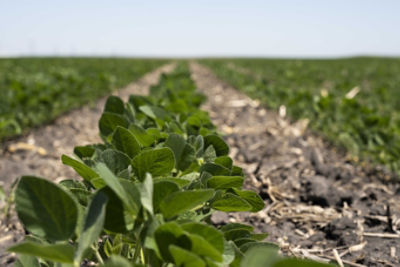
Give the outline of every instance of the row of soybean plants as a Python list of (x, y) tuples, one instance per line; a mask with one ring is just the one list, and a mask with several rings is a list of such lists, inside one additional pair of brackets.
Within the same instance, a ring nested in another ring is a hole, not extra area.
[(349, 58), (347, 59), (315, 60), (252, 59), (238, 59), (206, 60), (202, 61), (213, 70), (218, 76), (254, 98), (260, 99), (268, 108), (277, 109), (282, 105), (286, 106), (288, 114), (294, 120), (305, 118), (309, 119), (311, 128), (320, 133), (328, 140), (344, 148), (356, 159), (360, 159), (383, 165), (394, 172), (400, 175), (400, 93), (399, 89), (400, 79), (400, 58)]
[(56, 184), (40, 177), (25, 176), (20, 179), (15, 191), (16, 211), (28, 234), (23, 242), (8, 249), (20, 255), (16, 266), (107, 266), (111, 267), (146, 266), (159, 267), (166, 266), (209, 267), (226, 266), (278, 267), (299, 266), (330, 266), (324, 264), (281, 257), (275, 244), (264, 242), (266, 234), (254, 233), (251, 226), (238, 223), (227, 224), (217, 228), (211, 223), (210, 216), (214, 211), (231, 212), (243, 211), (256, 212), (264, 208), (264, 202), (256, 193), (242, 189), (244, 177), (241, 167), (235, 166), (228, 155), (229, 147), (217, 133), (207, 113), (199, 109), (200, 104), (205, 100), (204, 96), (196, 92), (186, 65), (182, 65), (169, 75), (162, 76), (160, 83), (150, 89), (150, 97), (132, 95), (127, 103), (114, 96), (109, 97), (99, 123), (100, 135), (105, 143), (76, 147), (74, 151), (75, 158), (63, 155), (62, 162), (71, 167), (81, 176), (82, 180), (67, 179)]
[(27, 129), (50, 121), (62, 113), (92, 101), (139, 78), (144, 74), (167, 62), (166, 60), (156, 60), (113, 58), (2, 58), (0, 64), (0, 140), (24, 133)]

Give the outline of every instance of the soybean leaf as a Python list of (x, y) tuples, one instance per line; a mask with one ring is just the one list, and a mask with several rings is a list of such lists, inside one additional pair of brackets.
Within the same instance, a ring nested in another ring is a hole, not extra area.
[(262, 199), (257, 193), (253, 191), (245, 190), (233, 189), (235, 193), (248, 202), (252, 207), (251, 211), (254, 212), (255, 212), (259, 211), (263, 209), (265, 205), (263, 200)]
[(157, 119), (164, 120), (167, 118), (168, 118), (166, 111), (160, 107), (156, 106), (144, 105), (139, 107), (139, 110), (143, 112), (144, 114), (153, 119)]
[(213, 146), (208, 146), (205, 150), (203, 156), (205, 162), (214, 162), (214, 161), (216, 158), (217, 157), (216, 152)]
[(222, 256), (221, 252), (216, 249), (213, 245), (209, 243), (206, 239), (199, 235), (191, 233), (187, 233), (186, 235), (188, 236), (191, 242), (190, 251), (194, 252), (195, 254), (200, 255), (204, 257), (208, 257), (215, 261), (220, 262), (222, 262)]
[(141, 146), (146, 147), (148, 147), (152, 145), (155, 141), (156, 140), (155, 137), (148, 133), (141, 127), (139, 125), (133, 124), (131, 126), (130, 124), (129, 130), (134, 136), (141, 145)]
[(249, 231), (247, 232), (251, 232), (253, 231), (253, 227), (249, 225), (238, 223), (229, 223), (231, 224), (227, 224), (221, 227), (221, 231), (226, 232), (232, 230), (243, 229)]
[(128, 212), (123, 203), (117, 195), (107, 186), (101, 189), (102, 192), (107, 195), (108, 199), (106, 210), (106, 215), (105, 219), (104, 228), (110, 231), (117, 233), (124, 233), (132, 229), (134, 221), (134, 217)]
[(23, 223), (27, 230), (40, 237), (53, 241), (59, 241), (68, 240), (74, 232), (77, 224), (78, 216), (78, 204), (71, 194), (65, 190), (60, 186), (53, 183), (45, 179), (32, 176), (23, 176), (20, 180), (15, 195), (16, 208), (19, 218)]
[(115, 96), (109, 96), (107, 99), (104, 110), (104, 112), (116, 113), (117, 114), (123, 115), (125, 110), (123, 101), (119, 97)]
[[(275, 267), (275, 264), (280, 258), (275, 248), (267, 247), (254, 247), (246, 252), (245, 255), (242, 260), (240, 266), (243, 267), (250, 267), (248, 266), (255, 267)], [(290, 267), (294, 266), (298, 267), (300, 265), (294, 264), (292, 265), (283, 265), (286, 267)]]
[(129, 99), (129, 103), (131, 103), (137, 112), (138, 110), (139, 112), (139, 107), (143, 105), (149, 104), (151, 103), (149, 99), (150, 98), (146, 96), (136, 95), (130, 95)]
[(94, 154), (96, 150), (92, 146), (88, 145), (89, 146), (78, 146), (74, 148), (74, 154), (78, 156), (79, 158), (83, 160), (85, 158), (91, 158)]
[(241, 188), (243, 185), (244, 178), (239, 176), (212, 176), (211, 178), (207, 180), (207, 186), (211, 188), (218, 189), (223, 189), (234, 188), (236, 187)]
[(16, 262), (14, 263), (14, 267), (40, 267), (40, 265), (38, 259), (34, 256), (29, 255), (25, 255), (21, 254), (23, 255), (18, 256), (18, 258)]
[[(129, 192), (129, 190), (133, 190), (134, 185), (127, 180), (126, 181), (120, 180), (114, 175), (104, 163), (99, 163), (95, 166), (101, 177), (105, 182), (114, 192), (121, 200), (125, 205), (132, 215), (136, 215), (139, 209), (137, 202), (137, 197)], [(121, 182), (126, 182), (123, 186)]]
[(175, 163), (174, 154), (170, 148), (157, 148), (159, 149), (145, 150), (143, 151), (132, 160), (132, 166), (139, 179), (139, 180), (143, 180), (147, 172), (151, 174), (154, 177), (165, 175), (167, 175), (171, 172), (174, 167)]
[(230, 229), (232, 230), (225, 231), (224, 234), (225, 239), (228, 240), (236, 241), (237, 239), (250, 238), (251, 234), (247, 229)]
[(193, 253), (189, 251), (179, 247), (175, 245), (170, 245), (169, 249), (172, 255), (177, 266), (188, 267), (204, 267), (207, 265), (206, 264), (200, 257)]
[(175, 222), (169, 222), (161, 225), (155, 230), (154, 235), (155, 240), (159, 249), (159, 251), (163, 259), (167, 261), (173, 261), (173, 258), (169, 250), (169, 246), (173, 244), (177, 243), (178, 237), (184, 234), (184, 230)]
[(226, 168), (230, 170), (232, 169), (233, 164), (233, 160), (228, 156), (220, 156), (216, 158), (214, 162), (215, 163), (225, 167)]
[(98, 191), (94, 196), (88, 208), (85, 216), (83, 228), (81, 232), (77, 249), (75, 253), (74, 260), (77, 266), (81, 261), (84, 254), (87, 249), (97, 240), (103, 229), (105, 218), (106, 206), (108, 199), (106, 195), (102, 191)]
[(20, 254), (29, 255), (41, 258), (47, 260), (62, 263), (69, 263), (69, 264), (73, 263), (74, 253), (74, 247), (68, 244), (43, 244), (32, 242), (26, 242), (15, 245), (9, 248), (8, 251)]
[(160, 179), (155, 182), (154, 185), (153, 204), (155, 212), (156, 211), (158, 211), (161, 201), (169, 195), (173, 193), (174, 192), (179, 191), (179, 187), (176, 183), (172, 181), (164, 180)]
[(138, 141), (132, 133), (132, 132), (125, 128), (118, 126), (115, 130), (112, 136), (112, 143), (116, 149), (124, 153), (130, 157), (131, 158), (132, 158), (138, 154), (142, 150)]
[(222, 266), (229, 266), (235, 258), (235, 250), (232, 244), (229, 242), (225, 240), (224, 241), (224, 249), (222, 257), (223, 257), (223, 261)]
[(118, 174), (122, 171), (126, 169), (127, 169), (130, 164), (131, 159), (125, 154), (116, 150), (110, 149), (106, 149), (101, 155), (101, 159), (113, 173), (117, 175)]
[(62, 163), (71, 167), (84, 179), (90, 182), (92, 179), (98, 177), (98, 174), (88, 166), (83, 163), (72, 158), (66, 155), (62, 155), (61, 160), (62, 158)]
[(203, 164), (200, 169), (199, 172), (207, 172), (213, 175), (217, 176), (230, 175), (230, 170), (221, 165), (209, 162), (208, 162), (204, 164)]
[(213, 201), (211, 205), (214, 209), (227, 212), (245, 211), (249, 211), (253, 208), (252, 207), (249, 203), (238, 196), (230, 193), (226, 193), (221, 197)]
[(224, 156), (229, 154), (229, 147), (222, 138), (217, 135), (213, 134), (212, 134), (204, 137), (204, 147), (207, 148), (211, 145), (214, 147), (217, 156)]
[(214, 194), (214, 190), (210, 189), (205, 189), (203, 190), (181, 191), (172, 193), (161, 202), (160, 207), (162, 213), (167, 219), (175, 216), (181, 213), (192, 209), (202, 204), (211, 198)]
[[(293, 258), (289, 258), (287, 259), (283, 259), (279, 261), (272, 265), (274, 267), (290, 267), (294, 266), (299, 267), (333, 267), (336, 265), (327, 264), (309, 260), (297, 259)], [(260, 266), (260, 267), (263, 265), (253, 265), (257, 267)], [(243, 265), (243, 267), (246, 266), (250, 266), (248, 265)], [(260, 258), (260, 255), (258, 255), (258, 258)], [(260, 252), (256, 253), (259, 254)]]
[(116, 113), (104, 112), (101, 117), (99, 121), (99, 126), (100, 132), (103, 136), (107, 136), (113, 133), (117, 126), (120, 126), (124, 128), (128, 128), (129, 124), (129, 123), (125, 117)]
[(224, 251), (224, 238), (222, 232), (216, 229), (216, 228), (206, 224), (193, 222), (189, 222), (181, 225), (182, 229), (183, 229), (189, 233), (195, 234), (201, 236), (208, 242), (218, 251), (221, 253)]
[(175, 167), (178, 169), (183, 171), (183, 170), (187, 169), (190, 165), (195, 159), (195, 151), (193, 147), (187, 143), (187, 141), (180, 135), (179, 134), (171, 133), (165, 143), (165, 146), (171, 148), (174, 154), (175, 158)]
[(273, 249), (275, 249), (276, 252), (278, 252), (279, 248), (279, 246), (273, 243), (267, 242), (249, 242), (247, 243), (246, 243), (241, 246), (240, 245), (240, 250), (245, 253), (248, 250), (255, 247), (265, 247)]
[(140, 198), (142, 206), (152, 215), (153, 215), (153, 191), (154, 189), (153, 184), (153, 180), (150, 174), (146, 173), (145, 179), (143, 181), (140, 185), (139, 187), (140, 193)]
[(78, 202), (84, 206), (88, 205), (88, 201), (91, 196), (91, 192), (87, 190), (84, 184), (79, 181), (75, 179), (67, 179), (60, 182), (59, 185), (63, 186), (69, 190), (75, 197), (78, 201)]

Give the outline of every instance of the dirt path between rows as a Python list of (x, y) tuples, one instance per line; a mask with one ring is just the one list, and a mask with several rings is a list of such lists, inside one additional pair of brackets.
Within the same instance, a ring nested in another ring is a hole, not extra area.
[[(106, 99), (106, 96), (91, 106), (86, 106), (72, 111), (56, 119), (52, 124), (32, 130), (28, 135), (4, 144), (0, 156), (0, 182), (7, 192), (13, 182), (22, 175), (32, 175), (41, 176), (53, 180), (78, 177), (73, 169), (62, 164), (60, 159), (62, 154), (72, 155), (74, 146), (101, 142), (98, 129), (98, 121), (101, 115)], [(0, 200), (0, 266), (5, 266), (13, 261), (14, 255), (4, 253), (4, 250), (12, 244), (18, 242), (23, 236), (23, 230), (21, 226), (17, 221), (15, 214), (9, 219), (4, 218), (3, 210), (5, 203)], [(130, 84), (125, 88), (117, 91), (113, 94), (120, 96), (126, 102), (131, 94), (147, 94), (150, 86), (158, 83), (161, 74), (171, 72), (175, 67), (175, 63), (170, 63), (150, 72), (137, 81)]]
[(355, 165), (346, 160), (345, 156), (331, 148), (319, 138), (309, 133), (306, 120), (293, 123), (283, 117), (262, 107), (257, 101), (252, 100), (220, 80), (208, 69), (196, 63), (191, 64), (192, 77), (200, 90), (208, 96), (208, 101), (203, 108), (209, 112), (213, 121), (225, 135), (226, 140), (231, 147), (230, 155), (238, 165), (244, 168), (247, 175), (246, 187), (258, 191), (266, 203), (266, 208), (256, 214), (244, 213), (229, 214), (217, 213), (212, 218), (216, 224), (223, 224), (227, 222), (240, 221), (250, 223), (259, 231), (269, 233), (268, 240), (278, 243), (285, 254), (325, 261), (331, 260), (351, 266), (399, 266), (400, 252), (400, 182), (390, 182), (389, 175), (379, 170)]

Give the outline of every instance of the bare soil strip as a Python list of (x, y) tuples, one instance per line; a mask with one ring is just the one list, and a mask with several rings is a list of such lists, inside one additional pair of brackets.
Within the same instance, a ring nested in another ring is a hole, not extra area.
[[(33, 175), (40, 176), (54, 180), (59, 180), (77, 177), (77, 174), (69, 167), (63, 165), (60, 159), (62, 154), (72, 155), (74, 146), (96, 143), (101, 142), (97, 124), (102, 112), (107, 97), (104, 97), (91, 106), (86, 106), (72, 111), (58, 118), (52, 124), (32, 130), (28, 135), (3, 145), (3, 150), (0, 154), (0, 182), (7, 190), (16, 179), (22, 175)], [(14, 243), (18, 242), (23, 236), (23, 230), (21, 226), (17, 221), (16, 215), (12, 213), (11, 218), (5, 218), (3, 210), (6, 203), (2, 203), (0, 198), (0, 266), (5, 266), (13, 261), (14, 256), (9, 254), (3, 253), (5, 249)], [(166, 73), (171, 71), (175, 68), (175, 64), (171, 63), (163, 66), (147, 74), (137, 81), (132, 83), (125, 88), (114, 93), (126, 101), (131, 94), (147, 94), (150, 86), (157, 83), (162, 73)]]
[(325, 261), (331, 260), (351, 266), (398, 266), (400, 258), (400, 182), (391, 182), (390, 175), (378, 169), (374, 169), (367, 166), (358, 166), (349, 162), (344, 155), (331, 148), (319, 138), (307, 131), (307, 121), (300, 121), (293, 123), (284, 118), (284, 111), (279, 115), (264, 108), (256, 101), (252, 100), (215, 77), (211, 70), (192, 62), (191, 66), (192, 76), (200, 90), (208, 96), (208, 101), (203, 108), (209, 112), (213, 121), (225, 135), (226, 140), (232, 148), (230, 154), (247, 174), (246, 186), (260, 193), (266, 204), (266, 208), (256, 214), (244, 213), (229, 214), (217, 213), (212, 219), (217, 224), (223, 224), (227, 222), (239, 221), (251, 224), (259, 231), (270, 233), (268, 240), (278, 243), (285, 254)]

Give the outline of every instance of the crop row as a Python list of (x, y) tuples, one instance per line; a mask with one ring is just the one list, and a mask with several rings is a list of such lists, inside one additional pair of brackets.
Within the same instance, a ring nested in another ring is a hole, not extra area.
[(277, 254), (278, 247), (274, 244), (263, 241), (267, 235), (253, 232), (252, 226), (234, 223), (216, 227), (211, 222), (210, 217), (214, 211), (231, 212), (243, 211), (256, 212), (264, 209), (264, 202), (256, 193), (242, 188), (244, 177), (242, 169), (235, 165), (228, 155), (229, 147), (217, 133), (207, 113), (198, 108), (206, 98), (197, 92), (186, 66), (182, 65), (172, 73), (162, 77), (159, 84), (151, 88), (149, 97), (132, 95), (127, 103), (114, 96), (108, 98), (99, 123), (100, 135), (105, 143), (82, 146), (74, 148), (75, 158), (63, 155), (62, 162), (71, 167), (81, 176), (81, 180), (68, 179), (56, 184), (39, 177), (25, 176), (20, 179), (15, 191), (16, 211), (28, 234), (23, 242), (8, 249), (19, 254), (17, 266), (85, 266), (94, 264), (111, 267), (146, 266), (171, 266), (204, 267), (231, 266), (274, 267), (307, 266), (321, 267), (330, 265), (295, 259), (283, 258)]
[(321, 133), (328, 140), (347, 149), (357, 159), (370, 160), (375, 163), (383, 165), (400, 175), (400, 93), (399, 89), (400, 79), (400, 60), (385, 58), (352, 58), (335, 60), (284, 60), (244, 59), (204, 60), (203, 63), (210, 67), (219, 77), (254, 98), (258, 99), (270, 108), (277, 109), (282, 105), (286, 107), (288, 115), (295, 120), (305, 118), (309, 120), (312, 129)]
[(124, 59), (112, 58), (9, 58), (11, 59), (0, 59), (0, 141), (4, 138), (20, 134), (26, 129), (49, 121), (66, 111), (97, 99), (114, 89), (119, 88), (166, 62), (165, 60)]

